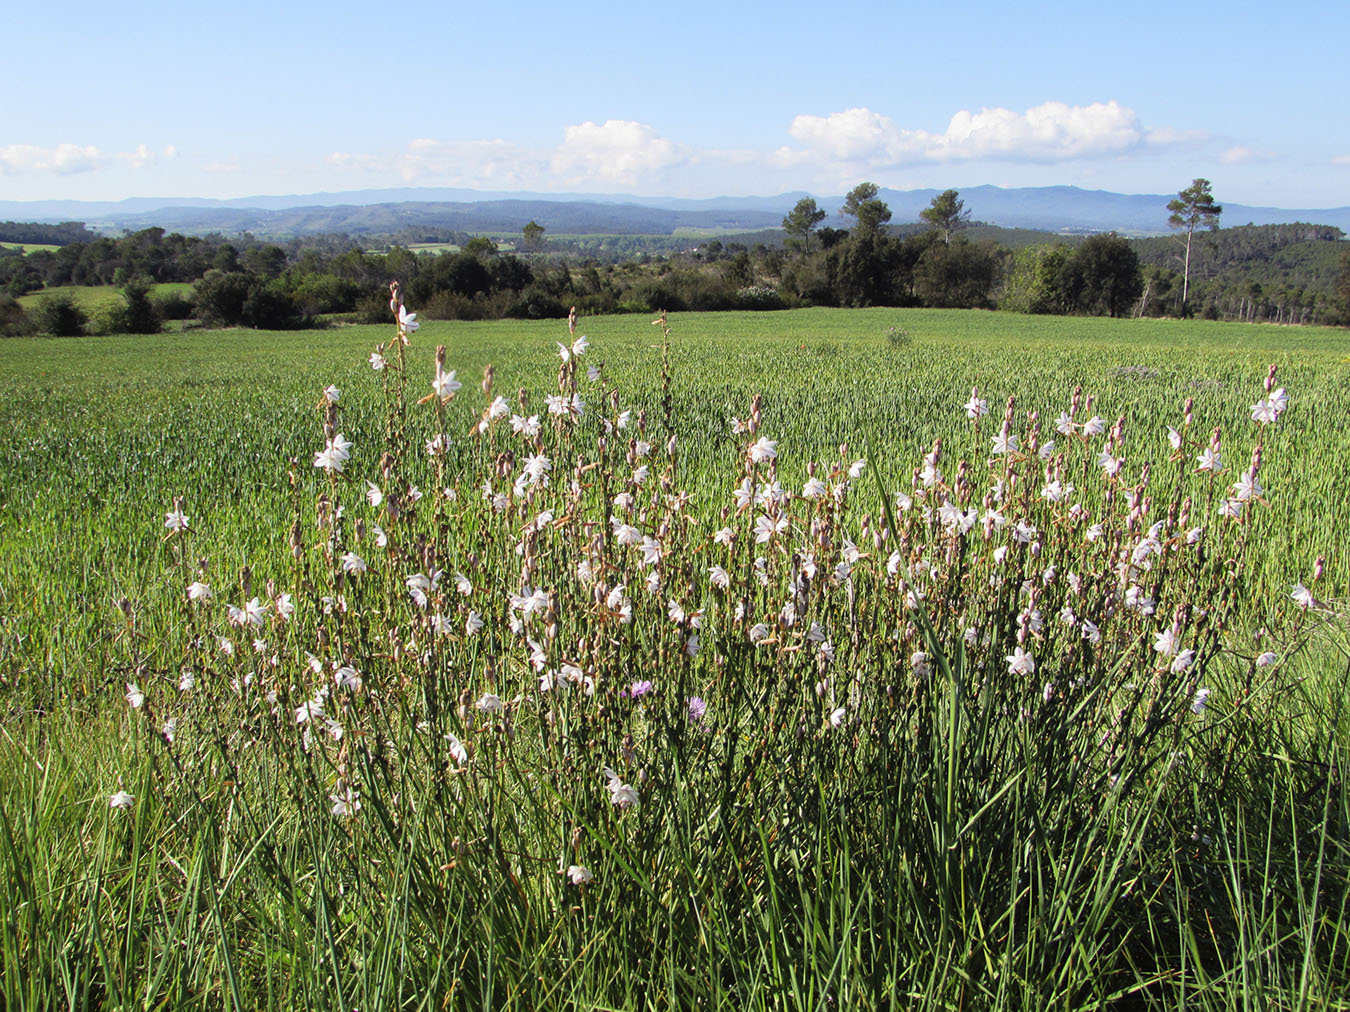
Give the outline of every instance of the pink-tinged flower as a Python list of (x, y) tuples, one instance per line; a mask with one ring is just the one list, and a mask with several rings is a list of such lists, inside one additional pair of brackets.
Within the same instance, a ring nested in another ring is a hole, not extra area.
[(1035, 662), (1033, 656), (1019, 646), (1014, 648), (1014, 652), (1006, 658), (1009, 668), (1009, 673), (1016, 675), (1029, 675), (1035, 673)]
[(504, 708), (503, 702), (497, 694), (488, 692), (482, 695), (475, 704), (480, 711), (487, 712), (502, 712)]
[(165, 514), (165, 528), (172, 532), (186, 531), (189, 527), (189, 518), (178, 508), (176, 507)]
[(640, 796), (637, 790), (631, 785), (623, 781), (615, 771), (607, 767), (602, 771), (607, 779), (607, 789), (610, 794), (611, 804), (620, 809), (628, 808), (639, 803)]
[(1082, 619), (1082, 638), (1092, 645), (1098, 645), (1101, 641), (1101, 634), (1098, 626), (1087, 619)]
[(1261, 497), (1263, 490), (1253, 468), (1247, 470), (1232, 487), (1233, 498), (1241, 502), (1253, 500)]
[(1177, 636), (1170, 626), (1155, 635), (1154, 646), (1155, 651), (1164, 656), (1171, 656), (1177, 652)]
[(130, 708), (134, 709), (138, 709), (143, 706), (145, 698), (143, 693), (139, 688), (136, 683), (131, 682), (127, 684), (127, 690), (125, 697)]
[(452, 733), (447, 732), (443, 737), (448, 741), (450, 754), (457, 762), (462, 764), (468, 762), (469, 758), (469, 754), (467, 748), (459, 738)]
[(331, 384), (323, 390), (323, 400), (329, 404), (336, 404), (340, 399), (342, 391), (334, 385)]
[(362, 685), (362, 679), (359, 672), (350, 665), (343, 665), (337, 669), (334, 675), (334, 682), (340, 688), (350, 691), (355, 691), (360, 689)]
[(1211, 694), (1211, 690), (1203, 687), (1196, 690), (1191, 703), (1191, 708), (1194, 714), (1202, 714), (1206, 708), (1208, 699)]
[(834, 709), (831, 713), (829, 718), (829, 722), (832, 728), (839, 728), (844, 724), (847, 714), (846, 707), (841, 706)]
[(687, 699), (688, 716), (690, 721), (694, 723), (700, 723), (706, 714), (707, 705), (704, 699), (698, 696), (694, 696)]
[(480, 631), (484, 626), (484, 621), (479, 613), (471, 610), (466, 620), (465, 627), (465, 633), (470, 636), (474, 635)]
[(777, 442), (761, 436), (749, 449), (749, 456), (752, 462), (757, 464), (775, 460), (777, 456)]
[(1083, 434), (1088, 437), (1094, 437), (1104, 434), (1106, 430), (1106, 425), (1104, 420), (1098, 416), (1093, 416), (1083, 427)]
[(997, 436), (991, 437), (993, 455), (1006, 455), (1014, 453), (1019, 449), (1019, 442), (1017, 437), (1005, 429)]
[(1256, 666), (1260, 668), (1268, 667), (1274, 665), (1278, 660), (1278, 655), (1272, 651), (1267, 651), (1260, 654), (1255, 661)]
[(456, 379), (456, 371), (444, 372), (438, 364), (433, 381), (433, 390), (435, 395), (444, 401), (450, 400), (463, 385)]
[(1279, 413), (1271, 399), (1264, 399), (1251, 406), (1251, 416), (1252, 420), (1262, 425), (1272, 424), (1277, 420)]
[(566, 873), (568, 878), (573, 885), (580, 886), (592, 882), (594, 878), (592, 872), (582, 865), (568, 865)]
[(1178, 451), (1182, 448), (1183, 439), (1182, 434), (1177, 430), (1171, 426), (1167, 426), (1169, 444), (1173, 451)]
[(213, 597), (213, 593), (209, 585), (200, 581), (195, 581), (187, 586), (187, 595), (190, 601), (208, 601)]
[(128, 809), (132, 807), (135, 799), (133, 795), (124, 790), (120, 790), (110, 796), (109, 801), (109, 808), (123, 810)]
[(711, 583), (716, 588), (720, 590), (726, 590), (730, 583), (730, 576), (726, 569), (720, 565), (714, 565), (709, 570)]
[(352, 575), (363, 573), (367, 571), (367, 565), (361, 556), (352, 551), (347, 551), (341, 558), (341, 567), (344, 572)]
[(1305, 610), (1309, 609), (1315, 606), (1316, 600), (1312, 592), (1301, 583), (1297, 583), (1293, 589), (1290, 596), (1297, 603), (1299, 607)]
[(1196, 652), (1192, 649), (1186, 649), (1179, 652), (1174, 659), (1171, 665), (1171, 669), (1172, 673), (1181, 674), (1190, 668), (1194, 662)]
[(971, 397), (964, 406), (968, 419), (974, 421), (988, 413), (988, 404), (986, 400), (979, 397), (978, 392), (976, 388), (972, 388)]
[(1065, 436), (1073, 436), (1076, 427), (1076, 424), (1067, 412), (1061, 412), (1055, 424), (1056, 431)]
[(647, 566), (656, 565), (661, 560), (662, 546), (657, 539), (644, 535), (638, 547), (643, 556), (643, 564)]
[(372, 369), (377, 372), (382, 371), (387, 367), (387, 362), (379, 351), (371, 352), (369, 359), (369, 363)]
[(408, 313), (405, 307), (400, 304), (398, 310), (398, 328), (400, 332), (405, 338), (419, 329), (420, 323), (417, 322), (415, 313)]
[(353, 816), (362, 808), (358, 793), (351, 786), (339, 783), (337, 791), (329, 796), (333, 803), (331, 811), (334, 816), (341, 818)]
[(810, 499), (817, 499), (824, 498), (827, 493), (827, 486), (822, 480), (814, 477), (808, 479), (803, 488), (802, 494), (803, 498)]

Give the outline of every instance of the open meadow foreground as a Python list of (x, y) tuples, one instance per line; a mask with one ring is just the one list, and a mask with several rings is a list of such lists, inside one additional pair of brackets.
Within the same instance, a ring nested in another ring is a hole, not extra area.
[(1350, 563), (1350, 332), (1317, 328), (886, 309), (598, 317), (547, 322), (425, 323), (395, 294), (389, 325), (0, 342), (0, 990), (4, 1008), (329, 1009), (1350, 1009), (1350, 634), (1345, 619)]

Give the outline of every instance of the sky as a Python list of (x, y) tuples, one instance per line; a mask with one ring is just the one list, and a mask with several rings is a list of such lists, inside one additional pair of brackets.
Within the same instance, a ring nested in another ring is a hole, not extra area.
[(0, 112), (0, 200), (236, 197), (412, 186), (689, 197), (841, 194), (864, 179), (894, 189), (1069, 185), (1128, 193), (1173, 193), (1204, 176), (1220, 201), (1291, 209), (1350, 205), (1350, 108), (1343, 59), (1350, 32), (1350, 5), (1340, 0), (1271, 2), (985, 3), (862, 0), (680, 3), (415, 0), (390, 5), (304, 0), (210, 4), (50, 2), (23, 19), (35, 45), (12, 38), (5, 63), (8, 96)]

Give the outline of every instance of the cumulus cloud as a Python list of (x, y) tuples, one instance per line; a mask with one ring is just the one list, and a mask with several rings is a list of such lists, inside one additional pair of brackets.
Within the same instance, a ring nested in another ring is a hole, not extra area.
[(105, 154), (96, 147), (66, 143), (51, 147), (18, 144), (0, 147), (0, 173), (8, 175), (41, 175), (46, 174), (69, 175), (103, 170), (116, 163), (126, 164), (136, 169), (146, 168), (162, 160), (177, 157), (177, 150), (172, 144), (156, 151), (141, 143), (133, 151)]
[(788, 131), (804, 150), (780, 149), (775, 158), (780, 164), (820, 159), (875, 167), (978, 159), (1050, 162), (1121, 154), (1148, 145), (1171, 144), (1195, 138), (1193, 134), (1144, 128), (1135, 111), (1114, 101), (1077, 106), (1051, 100), (1020, 113), (1004, 108), (985, 108), (976, 112), (961, 110), (953, 115), (943, 133), (901, 128), (891, 118), (862, 107), (822, 116), (798, 115)]
[(412, 139), (404, 149), (384, 156), (335, 151), (326, 160), (335, 169), (379, 175), (393, 173), (410, 182), (434, 182), (440, 185), (500, 189), (532, 189), (551, 190), (593, 186), (638, 187), (692, 157), (686, 149), (661, 136), (649, 125), (630, 121), (610, 120), (600, 124), (588, 122), (566, 127), (560, 144), (550, 147), (527, 147), (499, 139), (450, 142), (427, 138)]
[(660, 136), (651, 126), (631, 121), (609, 120), (602, 124), (587, 122), (566, 128), (563, 142), (550, 158), (550, 168), (568, 183), (597, 182), (616, 185), (636, 185), (644, 178), (672, 167), (684, 160), (686, 156), (676, 144)]
[(16, 144), (0, 148), (0, 171), (8, 175), (31, 174), (52, 174), (65, 175), (94, 171), (103, 168), (109, 161), (96, 147), (67, 143), (52, 147)]

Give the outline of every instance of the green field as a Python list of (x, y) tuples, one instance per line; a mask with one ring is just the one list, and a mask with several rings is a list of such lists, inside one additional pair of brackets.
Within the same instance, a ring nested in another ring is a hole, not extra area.
[[(5, 1006), (453, 1008), (1344, 1008), (1350, 982), (1350, 726), (1345, 718), (1350, 336), (1345, 330), (944, 311), (815, 310), (672, 316), (669, 335), (639, 316), (582, 319), (590, 348), (564, 362), (565, 322), (429, 322), (411, 335), (404, 374), (369, 366), (375, 349), (396, 364), (392, 326), (0, 342), (0, 962)], [(1289, 405), (1267, 426), (1252, 420), (1270, 365)], [(446, 402), (433, 396), (436, 345), (463, 386)], [(549, 414), (546, 394), (583, 398), (581, 416)], [(514, 433), (509, 415), (541, 416), (537, 435)], [(1200, 451), (1218, 445), (1222, 471), (1197, 471)], [(326, 438), (351, 441), (339, 471)], [(187, 600), (192, 583), (210, 584), (212, 600)], [(1068, 435), (1054, 432), (1080, 390)], [(166, 528), (178, 502), (188, 527)]]
[[(116, 286), (70, 285), (47, 288), (21, 296), (17, 301), (26, 310), (34, 309), (44, 298), (67, 296), (85, 312), (91, 315), (108, 308), (123, 303), (122, 289)], [(152, 283), (150, 290), (151, 297), (172, 293), (190, 295), (193, 288), (192, 283)]]
[(30, 243), (0, 242), (0, 247), (11, 249), (20, 249), (25, 253), (29, 253), (37, 251), (55, 251), (61, 247), (51, 244)]

